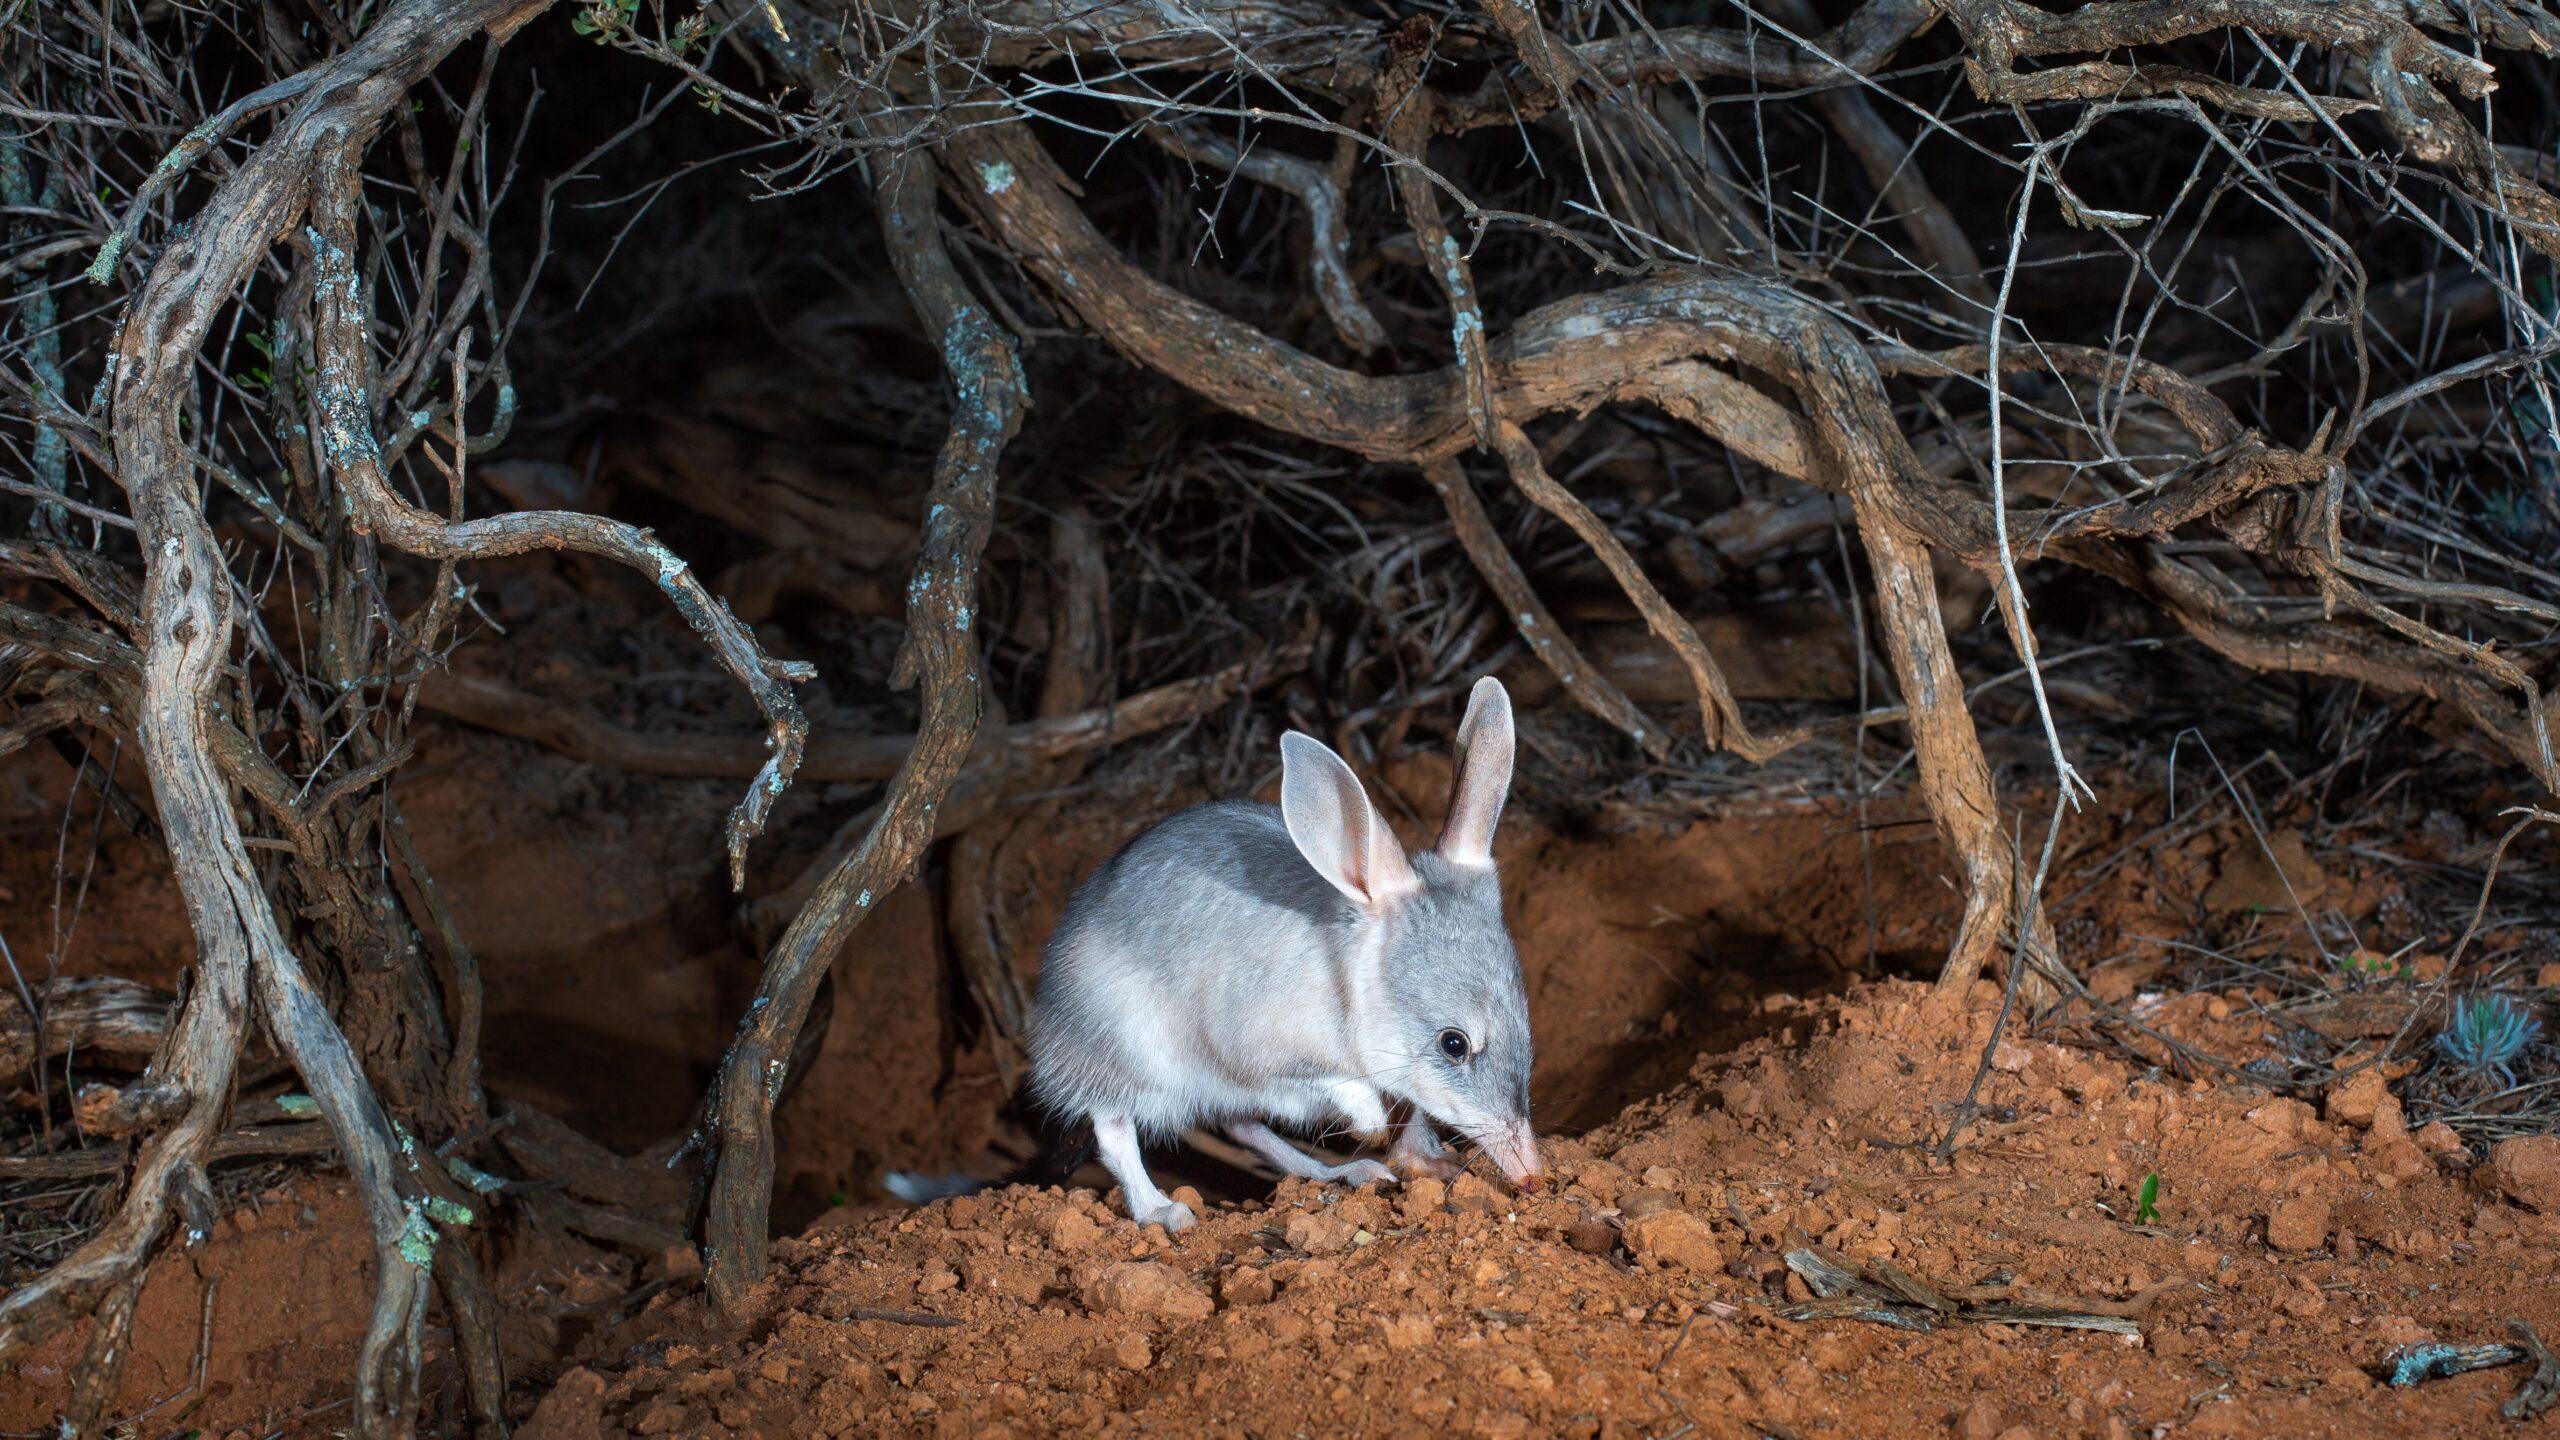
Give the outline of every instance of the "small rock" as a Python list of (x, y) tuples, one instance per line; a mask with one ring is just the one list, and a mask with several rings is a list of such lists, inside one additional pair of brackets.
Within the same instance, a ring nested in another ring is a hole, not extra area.
[(1679, 1208), (1679, 1196), (1664, 1189), (1644, 1188), (1626, 1191), (1621, 1195), (1618, 1207), (1624, 1220), (1630, 1223), (1661, 1211)]
[(2353, 1366), (2342, 1366), (2328, 1372), (2323, 1378), (2322, 1383), (2324, 1387), (2342, 1397), (2360, 1395), (2372, 1390), (2374, 1381), (2364, 1371)]
[(1227, 1274), (1221, 1283), (1220, 1294), (1229, 1306), (1260, 1305), (1272, 1300), (1276, 1292), (1275, 1282), (1265, 1268), (1240, 1266)]
[(2394, 1314), (2384, 1314), (2375, 1316), (2371, 1323), (2370, 1338), (2374, 1343), (2385, 1348), (2433, 1342), (2438, 1338), (2434, 1331), (2411, 1317)]
[(1120, 1336), (1113, 1346), (1113, 1358), (1121, 1367), (1133, 1371), (1144, 1371), (1152, 1361), (1152, 1352), (1146, 1337), (1136, 1332), (1127, 1332)]
[(1205, 1319), (1215, 1308), (1209, 1296), (1192, 1284), (1180, 1271), (1158, 1261), (1120, 1262), (1107, 1268), (1087, 1287), (1084, 1297), (1087, 1308), (1103, 1313), (1159, 1316), (1180, 1320)]
[(2202, 898), (2208, 910), (2219, 915), (2254, 910), (2284, 914), (2315, 907), (2327, 885), (2328, 876), (2310, 857), (2299, 833), (2287, 830), (2270, 837), (2263, 847), (2254, 835), (2240, 837), (2223, 859), (2217, 876)]
[(1627, 1224), (1626, 1235), (1629, 1249), (1638, 1259), (1658, 1267), (1668, 1265), (1701, 1274), (1711, 1274), (1721, 1269), (1725, 1260), (1720, 1245), (1705, 1222), (1689, 1212), (1678, 1210), (1659, 1210)]
[(2513, 1136), (2499, 1142), (2491, 1151), (2488, 1164), (2490, 1182), (2502, 1193), (2519, 1204), (2546, 1215), (2560, 1216), (2560, 1135)]
[(2264, 1133), (2291, 1140), (2301, 1135), (2306, 1126), (2315, 1122), (2315, 1114), (2307, 1104), (2298, 1100), (2280, 1097), (2248, 1112), (2245, 1117), (2252, 1125)]
[(603, 1377), (581, 1366), (564, 1373), (536, 1407), (532, 1416), (514, 1432), (528, 1440), (594, 1440), (602, 1434), (603, 1401), (607, 1386)]
[(1460, 1208), (1484, 1214), (1499, 1214), (1506, 1208), (1503, 1196), (1481, 1177), (1470, 1171), (1457, 1176), (1449, 1188), (1449, 1202)]
[(1358, 1228), (1351, 1220), (1330, 1208), (1293, 1212), (1283, 1226), (1284, 1236), (1293, 1247), (1315, 1254), (1325, 1254), (1349, 1248)]
[(700, 1253), (689, 1243), (667, 1246), (656, 1259), (656, 1269), (661, 1277), (674, 1281), (683, 1281), (701, 1275)]
[(2436, 1119), (2412, 1134), (2410, 1138), (2423, 1151), (2431, 1155), (2451, 1155), (2464, 1151), (2466, 1147), (2459, 1134), (2443, 1121)]
[(2327, 1098), (2327, 1114), (2332, 1121), (2362, 1127), (2372, 1125), (2379, 1102), (2389, 1098), (2386, 1081), (2378, 1068), (2366, 1068), (2333, 1088)]
[(2386, 1095), (2376, 1103), (2369, 1125), (2370, 1132), (2368, 1143), (2387, 1143), (2408, 1137), (2403, 1108), (2397, 1098)]
[(1997, 1440), (2004, 1428), (2004, 1417), (1996, 1404), (1989, 1397), (1977, 1397), (1958, 1419), (1957, 1430), (1964, 1440)]
[(1617, 1229), (1595, 1211), (1584, 1209), (1566, 1226), (1566, 1238), (1569, 1246), (1580, 1253), (1602, 1255), (1609, 1253), (1617, 1244)]
[(2015, 1074), (2023, 1071), (2033, 1062), (2033, 1053), (2027, 1047), (2003, 1040), (1994, 1050), (1992, 1060), (1993, 1068), (2003, 1073)]
[(2314, 1195), (2293, 1197), (2277, 1205), (2267, 1221), (2266, 1238), (2271, 1248), (2290, 1253), (2306, 1253), (2321, 1249), (2329, 1232), (2331, 1220), (2331, 1206), (2326, 1198)]
[(1426, 1217), (1441, 1210), (1447, 1201), (1448, 1188), (1445, 1182), (1433, 1176), (1420, 1175), (1405, 1182), (1398, 1198), (1398, 1213), (1407, 1223), (1418, 1223)]
[(2418, 1180), (2434, 1172), (2434, 1162), (2404, 1133), (2386, 1134), (2382, 1126), (2378, 1125), (2368, 1135), (2360, 1151), (2367, 1166), (2378, 1175), (2399, 1182)]
[(1052, 1248), (1065, 1253), (1079, 1252), (1097, 1243), (1101, 1237), (1101, 1228), (1090, 1218), (1077, 1210), (1063, 1209), (1049, 1217), (1046, 1228), (1046, 1239)]
[(1391, 1350), (1410, 1350), (1426, 1345), (1433, 1339), (1435, 1324), (1429, 1316), (1408, 1312), (1381, 1321), (1381, 1330), (1386, 1343)]

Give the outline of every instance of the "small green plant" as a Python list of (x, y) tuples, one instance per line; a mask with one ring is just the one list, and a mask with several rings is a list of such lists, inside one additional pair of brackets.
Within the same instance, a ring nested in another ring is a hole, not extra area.
[(2404, 977), (2408, 972), (2408, 967), (2400, 960), (2365, 950), (2357, 950), (2338, 959), (2336, 963), (2352, 982), (2385, 982)]
[(248, 332), (242, 337), (246, 343), (268, 361), (269, 365), (256, 365), (232, 376), (233, 381), (245, 390), (253, 393), (265, 390), (272, 384), (271, 366), (273, 359), (272, 343), (263, 332)]
[(2506, 1089), (2514, 1087), (2513, 1065), (2540, 1035), (2540, 1023), (2525, 1008), (2506, 995), (2491, 992), (2457, 1001), (2443, 1029), (2436, 1036), (2436, 1046), (2456, 1068), (2475, 1078), (2495, 1074)]
[(2159, 1188), (2159, 1176), (2156, 1171), (2146, 1173), (2137, 1193), (2134, 1221), (2138, 1225), (2149, 1225), (2158, 1223), (2159, 1216), (2156, 1204)]
[(593, 0), (571, 17), (572, 30), (579, 35), (609, 39), (611, 35), (625, 28), (639, 11), (641, 0)]

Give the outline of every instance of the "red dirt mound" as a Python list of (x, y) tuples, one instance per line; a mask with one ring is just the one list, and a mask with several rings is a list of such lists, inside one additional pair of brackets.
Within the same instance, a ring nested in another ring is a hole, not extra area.
[[(716, 1338), (699, 1297), (672, 1293), (590, 1345), (531, 1419), (528, 1436), (1149, 1433), (1195, 1435), (1703, 1435), (2279, 1436), (2487, 1433), (2524, 1372), (2510, 1367), (2404, 1390), (2381, 1390), (2366, 1369), (2394, 1344), (2501, 1340), (2510, 1315), (2560, 1333), (2548, 1268), (2560, 1222), (2470, 1190), (2458, 1153), (2427, 1155), (2385, 1104), (2361, 1126), (2252, 1089), (2162, 1081), (2113, 1061), (2040, 1043), (2003, 1045), (1985, 1094), (1990, 1116), (1950, 1165), (1920, 1149), (1971, 1076), (1997, 1000), (1987, 985), (1956, 1024), (1911, 984), (1886, 984), (1838, 1001), (1781, 1005), (1778, 1034), (1701, 1063), (1687, 1083), (1582, 1139), (1552, 1146), (1553, 1191), (1516, 1198), (1475, 1176), (1374, 1194), (1286, 1184), (1270, 1200), (1214, 1210), (1182, 1237), (1140, 1232), (1091, 1192), (1009, 1190), (781, 1243), (748, 1339)], [(1780, 1254), (1806, 1246), (1851, 1265), (1881, 1260), (1947, 1290), (2133, 1319), (2140, 1337), (1949, 1318), (1922, 1334), (1857, 1319), (1789, 1320), (1780, 1311), (1811, 1296)], [(2198, 999), (2158, 1017), (2169, 1032), (2235, 1040)], [(2156, 1223), (2131, 1224), (2140, 1178), (2160, 1175)]]

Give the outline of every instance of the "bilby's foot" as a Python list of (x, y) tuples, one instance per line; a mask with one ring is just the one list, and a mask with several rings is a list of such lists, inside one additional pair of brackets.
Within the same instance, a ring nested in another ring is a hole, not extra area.
[(1465, 1170), (1464, 1164), (1444, 1148), (1428, 1123), (1417, 1117), (1399, 1126), (1387, 1162), (1406, 1178), (1432, 1177), (1444, 1181), (1452, 1181)]
[(1227, 1126), (1230, 1135), (1286, 1175), (1321, 1182), (1356, 1186), (1397, 1180), (1395, 1171), (1380, 1161), (1364, 1159), (1340, 1163), (1323, 1162), (1295, 1148), (1261, 1122), (1236, 1122)]
[(1169, 1235), (1187, 1230), (1197, 1225), (1197, 1217), (1187, 1204), (1167, 1199), (1160, 1204), (1144, 1210), (1133, 1209), (1131, 1217), (1140, 1228), (1150, 1224), (1162, 1225)]
[(1394, 1152), (1390, 1157), (1390, 1164), (1407, 1180), (1426, 1177), (1437, 1179), (1444, 1182), (1452, 1181), (1465, 1171), (1465, 1166), (1452, 1156), (1445, 1153), (1427, 1155), (1417, 1152)]
[(1361, 1159), (1345, 1163), (1323, 1167), (1325, 1173), (1318, 1178), (1326, 1181), (1355, 1187), (1375, 1183), (1400, 1184), (1400, 1178), (1391, 1167), (1377, 1160)]

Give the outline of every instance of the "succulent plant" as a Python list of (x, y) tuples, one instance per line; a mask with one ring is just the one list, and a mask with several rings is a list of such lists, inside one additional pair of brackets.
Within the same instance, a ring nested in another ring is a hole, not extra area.
[(2473, 1076), (2496, 1074), (2505, 1086), (2514, 1086), (2513, 1065), (2540, 1035), (2541, 1025), (2524, 1006), (2505, 994), (2488, 993), (2457, 1001), (2443, 1029), (2436, 1036), (2436, 1045), (2455, 1066)]

